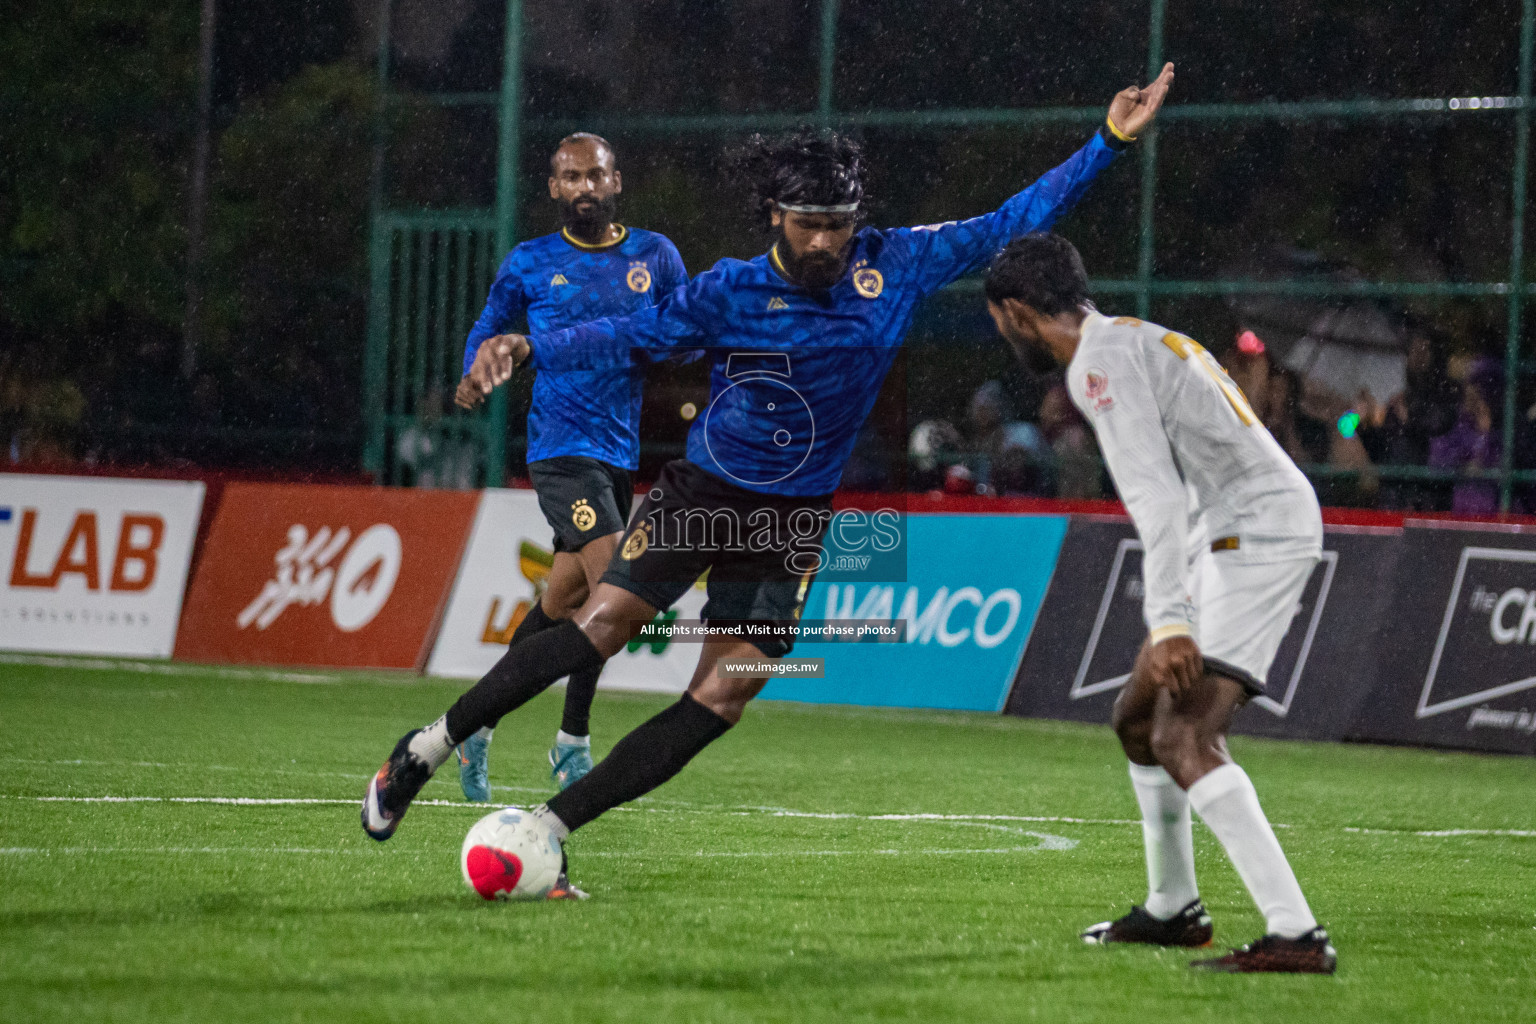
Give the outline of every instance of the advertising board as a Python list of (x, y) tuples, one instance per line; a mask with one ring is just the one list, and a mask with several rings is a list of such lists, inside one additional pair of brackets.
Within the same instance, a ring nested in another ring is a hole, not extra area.
[[(426, 668), (429, 675), (471, 679), (481, 677), (505, 652), (507, 644), (526, 612), (544, 591), (553, 558), (552, 534), (532, 489), (486, 489), (438, 636)], [(600, 688), (642, 690), (681, 693), (691, 678), (699, 647), (662, 640), (647, 644), (632, 643), (607, 663), (599, 681)], [(660, 618), (698, 619), (706, 599), (702, 589), (696, 586)]]
[[(1267, 680), (1268, 693), (1251, 701), (1234, 719), (1233, 732), (1317, 739), (1344, 739), (1375, 681), (1374, 654), (1391, 590), (1382, 581), (1391, 579), (1401, 531), (1394, 528), (1326, 527), (1324, 553), (1300, 599)], [(1007, 711), (1014, 714), (1108, 723), (1114, 699), (1126, 681), (1146, 631), (1143, 616), (1142, 547), (1128, 519), (1074, 516), (1034, 636), (1024, 655)]]
[(166, 657), (172, 653), (204, 491), (203, 483), (41, 475), (0, 474), (0, 648), (8, 650)]
[(1536, 753), (1536, 533), (1527, 528), (1473, 528), (1468, 525), (1411, 520), (1404, 532), (1387, 633), (1379, 649), (1380, 665), (1375, 688), (1355, 719), (1352, 738), (1520, 753)]
[[(1067, 526), (1066, 516), (913, 514), (906, 517), (906, 580), (902, 582), (834, 583), (818, 579), (809, 592), (804, 615), (808, 619), (906, 623), (905, 643), (837, 642), (801, 643), (791, 656), (825, 658), (824, 678), (772, 680), (761, 693), (764, 698), (815, 702), (986, 711), (1001, 711), (1022, 651), (1036, 621)], [(828, 543), (827, 556), (837, 558), (836, 539)]]
[(190, 589), (176, 657), (191, 661), (402, 668), (421, 667), (468, 534), (479, 495), (473, 493), (380, 488), (231, 483), (225, 489)]

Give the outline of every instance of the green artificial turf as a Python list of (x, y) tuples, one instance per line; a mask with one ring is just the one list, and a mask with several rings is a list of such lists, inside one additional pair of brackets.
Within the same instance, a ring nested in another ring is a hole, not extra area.
[[(177, 667), (170, 673), (10, 662), (0, 674), (0, 1020), (19, 1021), (451, 1021), (455, 1022), (1006, 1021), (1531, 1021), (1536, 978), (1536, 763), (1529, 759), (1238, 739), (1233, 742), (1341, 958), (1337, 977), (1209, 976), (1188, 970), (1189, 952), (1083, 947), (1076, 933), (1144, 896), (1140, 833), (1124, 765), (1108, 729), (964, 714), (761, 704), (669, 786), (584, 828), (569, 844), (573, 880), (594, 894), (585, 904), (485, 904), (462, 884), (457, 861), (462, 836), (484, 807), (417, 805), (392, 841), (375, 845), (359, 830), (357, 798), (398, 735), (439, 715), (462, 687), (410, 678), (311, 674), (309, 680)], [(535, 804), (549, 789), (544, 755), (557, 725), (559, 690), (503, 721), (492, 746), (492, 781), (501, 802)], [(1224, 945), (1256, 938), (1263, 924), (1215, 841), (1196, 825), (1202, 891)], [(600, 694), (592, 717), (599, 751), (668, 702), (666, 697)], [(111, 796), (339, 800), (272, 805), (38, 800)], [(452, 765), (423, 791), (422, 801), (459, 798)], [(1528, 834), (1420, 835), (1449, 830), (1512, 830)]]

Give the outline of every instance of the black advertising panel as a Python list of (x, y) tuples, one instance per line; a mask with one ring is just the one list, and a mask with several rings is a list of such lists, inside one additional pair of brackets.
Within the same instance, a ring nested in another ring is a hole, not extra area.
[(1481, 528), (1413, 521), (1404, 532), (1390, 619), (1391, 631), (1381, 649), (1377, 686), (1357, 717), (1351, 738), (1529, 754), (1536, 751), (1536, 535), (1527, 528)]
[[(1100, 621), (1099, 614), (1107, 588), (1121, 592), (1110, 596), (1111, 606), (1139, 599), (1139, 571), (1134, 580), (1124, 577), (1123, 559), (1128, 545), (1136, 544), (1136, 533), (1127, 518), (1072, 516), (1052, 577), (1005, 708), (1005, 714), (1107, 723), (1117, 688), (1096, 685), (1127, 668), (1126, 650), (1132, 658), (1145, 630), (1138, 611), (1133, 624), (1118, 614)], [(1079, 680), (1085, 655), (1101, 659), (1091, 669), (1103, 671), (1084, 686)], [(1103, 651), (1116, 658), (1114, 670), (1105, 669)], [(1099, 623), (1097, 643), (1089, 644)]]
[[(1006, 709), (1011, 714), (1108, 723), (1114, 699), (1125, 682), (1146, 631), (1142, 615), (1142, 548), (1129, 521), (1074, 518)], [(1343, 739), (1373, 684), (1372, 652), (1389, 594), (1382, 581), (1389, 578), (1399, 530), (1338, 527), (1325, 532), (1324, 554), (1303, 593), (1269, 675), (1269, 692), (1238, 712), (1233, 731), (1271, 736), (1316, 739)]]

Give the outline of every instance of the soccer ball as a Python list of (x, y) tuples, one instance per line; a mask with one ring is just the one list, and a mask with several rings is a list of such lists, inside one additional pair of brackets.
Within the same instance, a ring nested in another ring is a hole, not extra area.
[(484, 899), (539, 900), (545, 898), (557, 882), (562, 864), (561, 844), (548, 827), (523, 810), (509, 807), (488, 814), (473, 825), (462, 844), (461, 865), (465, 882)]

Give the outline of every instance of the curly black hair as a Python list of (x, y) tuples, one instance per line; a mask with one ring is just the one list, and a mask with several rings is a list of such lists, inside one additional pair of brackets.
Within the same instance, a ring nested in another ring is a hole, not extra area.
[(1051, 233), (1037, 232), (1014, 238), (992, 261), (985, 276), (984, 287), (988, 301), (999, 303), (1006, 298), (1017, 299), (1046, 316), (1075, 309), (1089, 301), (1087, 275), (1079, 253), (1067, 239)]
[(770, 214), (778, 203), (834, 205), (862, 202), (865, 167), (862, 148), (858, 141), (830, 129), (805, 126), (783, 136), (770, 139), (755, 133), (741, 146), (726, 153), (728, 168), (748, 193), (752, 219), (765, 228), (771, 225)]

